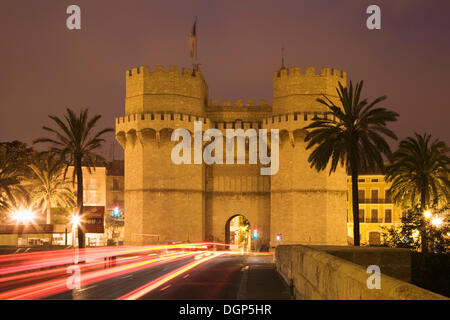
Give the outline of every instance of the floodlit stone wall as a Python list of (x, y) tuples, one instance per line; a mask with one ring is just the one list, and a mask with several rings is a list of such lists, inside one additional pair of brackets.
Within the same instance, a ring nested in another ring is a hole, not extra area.
[[(388, 249), (383, 252), (383, 248), (379, 248), (379, 252), (375, 254), (373, 252), (365, 257), (363, 252), (358, 252), (360, 248), (349, 248), (343, 249), (338, 247), (334, 249), (330, 246), (324, 247), (312, 247), (300, 245), (281, 245), (276, 248), (276, 262), (277, 270), (290, 287), (296, 299), (303, 300), (439, 300), (448, 298), (387, 275), (384, 270), (391, 268), (390, 272), (394, 274), (397, 263), (401, 269), (404, 265), (404, 252), (399, 250), (399, 258), (395, 259), (394, 249)], [(367, 267), (377, 261), (381, 263), (380, 268), (380, 289), (369, 289), (367, 282), (372, 273), (367, 273)], [(336, 254), (342, 249), (341, 254), (346, 255), (349, 260), (353, 259), (357, 264), (328, 253), (327, 250)]]
[[(335, 88), (340, 80), (345, 86), (346, 74), (326, 67), (317, 74), (313, 68), (307, 68), (304, 74), (296, 67), (279, 71), (274, 78), (273, 107), (265, 100), (221, 100), (208, 99), (208, 86), (199, 69), (180, 69), (172, 66), (167, 69), (157, 66), (134, 68), (126, 72), (125, 115), (116, 119), (116, 138), (124, 149), (125, 157), (125, 244), (148, 244), (161, 242), (214, 240), (225, 242), (227, 220), (236, 215), (243, 215), (249, 220), (251, 227), (258, 229), (260, 245), (277, 246), (276, 234), (282, 234), (282, 243), (327, 244), (346, 244), (346, 176), (343, 167), (330, 176), (327, 171), (318, 173), (309, 166), (303, 128), (317, 117), (322, 118), (330, 116), (315, 98), (326, 95), (335, 100)], [(248, 153), (245, 164), (228, 164), (187, 164), (175, 165), (171, 160), (171, 150), (178, 143), (170, 140), (173, 130), (182, 128), (193, 132), (195, 120), (202, 122), (202, 132), (214, 128), (219, 130), (225, 135), (227, 129), (267, 129), (270, 137), (270, 129), (280, 130), (280, 166), (277, 174), (263, 177), (260, 173), (261, 164), (248, 164)]]

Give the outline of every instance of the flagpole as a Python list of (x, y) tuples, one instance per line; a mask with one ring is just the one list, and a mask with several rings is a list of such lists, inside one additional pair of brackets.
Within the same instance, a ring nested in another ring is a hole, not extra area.
[(197, 35), (198, 31), (197, 33), (198, 26), (197, 21), (198, 17), (196, 16), (195, 22), (196, 26), (196, 33), (195, 38), (196, 36), (195, 43), (195, 60), (196, 64), (198, 64), (197, 51), (198, 36)]

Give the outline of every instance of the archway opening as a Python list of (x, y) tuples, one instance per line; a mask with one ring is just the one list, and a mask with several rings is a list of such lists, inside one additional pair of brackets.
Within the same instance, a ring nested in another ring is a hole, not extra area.
[(225, 243), (230, 245), (229, 248), (233, 250), (240, 250), (249, 251), (251, 247), (251, 228), (249, 220), (245, 216), (237, 214), (231, 217), (227, 221), (225, 227)]

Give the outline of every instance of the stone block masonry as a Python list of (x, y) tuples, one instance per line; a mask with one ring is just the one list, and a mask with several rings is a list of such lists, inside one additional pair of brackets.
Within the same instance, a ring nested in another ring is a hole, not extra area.
[[(383, 252), (383, 248), (379, 248), (379, 252), (372, 257), (368, 256), (364, 258), (362, 248), (356, 248), (350, 247), (343, 250), (339, 247), (333, 248), (329, 246), (320, 248), (300, 245), (282, 245), (277, 247), (275, 255), (277, 270), (289, 286), (296, 299), (305, 300), (449, 300), (446, 297), (418, 287), (404, 281), (386, 275), (383, 270), (389, 266), (395, 268), (397, 262), (401, 267), (405, 261), (404, 251), (399, 251), (400, 259), (395, 259), (392, 254), (395, 249), (388, 249)], [(380, 261), (381, 276), (380, 289), (368, 289), (367, 280), (371, 274), (366, 273), (368, 265), (363, 267), (364, 263), (371, 263), (375, 261)], [(353, 259), (362, 265), (350, 262), (328, 253), (333, 251), (336, 255), (340, 250), (349, 260)]]
[[(346, 73), (325, 67), (319, 72), (310, 66), (303, 71), (298, 67), (276, 70), (273, 80), (273, 106), (266, 100), (249, 99), (221, 100), (209, 99), (208, 85), (200, 69), (180, 69), (172, 65), (167, 69), (161, 66), (151, 68), (143, 66), (126, 71), (125, 75), (126, 87), (124, 116), (116, 119), (116, 138), (124, 149), (125, 167), (124, 183), (125, 187), (125, 245), (164, 243), (175, 241), (196, 241), (211, 240), (228, 243), (226, 224), (237, 214), (247, 218), (251, 227), (259, 230), (259, 243), (265, 247), (277, 245), (276, 234), (282, 234), (282, 244), (346, 245), (346, 176), (344, 168), (339, 168), (335, 174), (329, 175), (327, 170), (319, 173), (310, 168), (307, 160), (310, 152), (306, 151), (304, 139), (306, 132), (303, 128), (317, 117), (329, 117), (326, 108), (315, 100), (325, 95), (331, 99), (336, 99), (336, 88), (339, 82), (346, 84)], [(279, 172), (269, 177), (260, 175), (262, 164), (249, 164), (248, 153), (243, 165), (235, 159), (234, 164), (174, 164), (171, 160), (171, 152), (177, 142), (171, 140), (171, 135), (174, 130), (182, 128), (194, 132), (194, 121), (201, 121), (203, 132), (209, 129), (219, 129), (226, 140), (226, 129), (279, 130)]]

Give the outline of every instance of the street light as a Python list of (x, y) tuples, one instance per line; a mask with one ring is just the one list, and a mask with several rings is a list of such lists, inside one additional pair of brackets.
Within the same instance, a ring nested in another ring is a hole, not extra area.
[(437, 216), (434, 216), (431, 222), (436, 228), (438, 228), (442, 225), (443, 221), (441, 217)]
[(81, 219), (79, 215), (75, 214), (73, 214), (70, 223), (71, 221), (72, 227), (72, 246), (75, 247), (75, 232), (77, 228), (81, 221)]
[(426, 210), (424, 213), (425, 218), (428, 219), (432, 216), (430, 215), (432, 215), (430, 210)]
[(18, 210), (14, 211), (11, 213), (12, 217), (12, 219), (16, 221), (18, 223), (27, 224), (33, 221), (35, 214), (31, 209), (27, 208), (21, 208)]
[(80, 224), (81, 218), (79, 216), (74, 214), (73, 216), (72, 214), (71, 222), (73, 226), (78, 226), (79, 222)]

